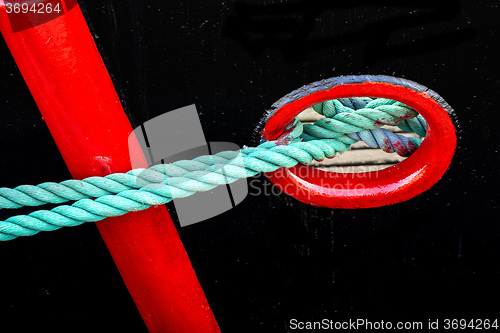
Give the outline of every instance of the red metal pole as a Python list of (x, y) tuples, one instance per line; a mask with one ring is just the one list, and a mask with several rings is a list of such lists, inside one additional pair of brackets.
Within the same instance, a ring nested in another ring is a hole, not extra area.
[[(0, 29), (14, 58), (73, 177), (79, 179), (90, 176), (101, 176), (114, 172), (126, 172), (131, 168), (128, 146), (128, 137), (132, 130), (79, 7), (72, 1), (63, 2), (65, 14), (49, 21), (14, 33), (3, 4), (0, 0)], [(165, 206), (158, 206), (141, 212), (131, 213), (121, 217), (109, 218), (96, 224), (150, 332), (220, 332), (202, 289), (199, 284), (183, 246)]]

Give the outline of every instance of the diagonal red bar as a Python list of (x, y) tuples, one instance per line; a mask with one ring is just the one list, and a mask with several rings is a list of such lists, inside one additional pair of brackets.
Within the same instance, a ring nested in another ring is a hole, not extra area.
[[(73, 177), (79, 179), (90, 176), (100, 176), (115, 172), (127, 172), (131, 167), (128, 146), (128, 137), (132, 130), (79, 7), (75, 6), (64, 15), (32, 28), (14, 33), (0, 0), (0, 29), (14, 58)], [(220, 332), (202, 289), (199, 284), (183, 246), (165, 206), (158, 206), (141, 212), (131, 213), (121, 217), (109, 218), (96, 224), (150, 332)]]

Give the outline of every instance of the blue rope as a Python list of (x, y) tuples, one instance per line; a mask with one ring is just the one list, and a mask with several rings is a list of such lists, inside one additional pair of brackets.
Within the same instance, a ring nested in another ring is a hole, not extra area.
[(0, 221), (0, 241), (12, 240), (20, 236), (30, 236), (42, 231), (50, 231), (65, 227), (103, 220), (107, 217), (120, 216), (132, 211), (140, 211), (155, 205), (165, 204), (175, 199), (189, 196), (197, 192), (208, 191), (220, 185), (232, 183), (239, 179), (253, 176), (263, 172), (271, 172), (283, 167), (288, 168), (300, 164), (306, 164), (332, 157), (349, 149), (350, 145), (360, 140), (366, 142), (369, 146), (381, 148), (388, 152), (396, 152), (403, 156), (408, 156), (418, 148), (421, 140), (402, 136), (380, 128), (384, 125), (396, 125), (401, 128), (425, 134), (426, 126), (416, 111), (401, 103), (383, 99), (351, 98), (329, 101), (313, 106), (314, 110), (326, 117), (311, 124), (303, 124), (296, 118), (292, 129), (276, 141), (267, 141), (254, 148), (245, 148), (238, 151), (228, 151), (167, 164), (156, 165), (146, 169), (137, 169), (124, 173), (117, 173), (102, 177), (90, 177), (83, 180), (69, 180), (59, 183), (43, 183), (36, 186), (22, 185), (12, 189), (0, 187), (0, 208), (19, 208), (25, 206), (36, 206), (48, 203), (58, 204), (69, 201), (77, 201), (71, 205), (61, 205), (49, 210), (39, 210), (26, 215), (13, 216), (4, 221)]

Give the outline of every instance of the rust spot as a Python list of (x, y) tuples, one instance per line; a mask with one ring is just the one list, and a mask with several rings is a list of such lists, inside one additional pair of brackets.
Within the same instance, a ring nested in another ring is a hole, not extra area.
[(410, 141), (409, 140), (408, 145), (409, 155), (414, 152), (418, 149), (418, 147), (414, 142)]
[(406, 157), (409, 155), (407, 150), (405, 146), (402, 143), (398, 142), (394, 142), (393, 146), (394, 146), (395, 151), (400, 155)]
[(382, 141), (383, 141), (383, 145), (382, 150), (385, 152), (389, 152), (387, 153), (393, 152), (393, 150), (390, 142), (387, 138), (383, 138)]
[(108, 157), (102, 156), (97, 156), (92, 160), (93, 172), (97, 175), (99, 175), (104, 176), (113, 173), (112, 159)]

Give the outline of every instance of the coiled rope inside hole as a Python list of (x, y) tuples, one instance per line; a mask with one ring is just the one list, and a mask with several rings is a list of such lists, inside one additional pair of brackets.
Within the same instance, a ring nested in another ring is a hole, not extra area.
[[(419, 146), (421, 142), (425, 137), (427, 129), (427, 124), (423, 116), (419, 115), (414, 118), (404, 120), (396, 126), (384, 125), (377, 129), (370, 130), (349, 134), (352, 139), (357, 141), (352, 144), (349, 150), (331, 159), (326, 159), (322, 161), (314, 161), (307, 165), (317, 169), (330, 172), (347, 173), (358, 173), (383, 170), (401, 162), (411, 155)], [(352, 112), (369, 107), (374, 107), (386, 104), (397, 104), (396, 100), (380, 99), (369, 97), (355, 97), (353, 98), (343, 98), (335, 100), (330, 100), (311, 106), (300, 113), (298, 119), (302, 124), (305, 130), (314, 133), (316, 128), (315, 123), (327, 117), (331, 117), (341, 112)]]

